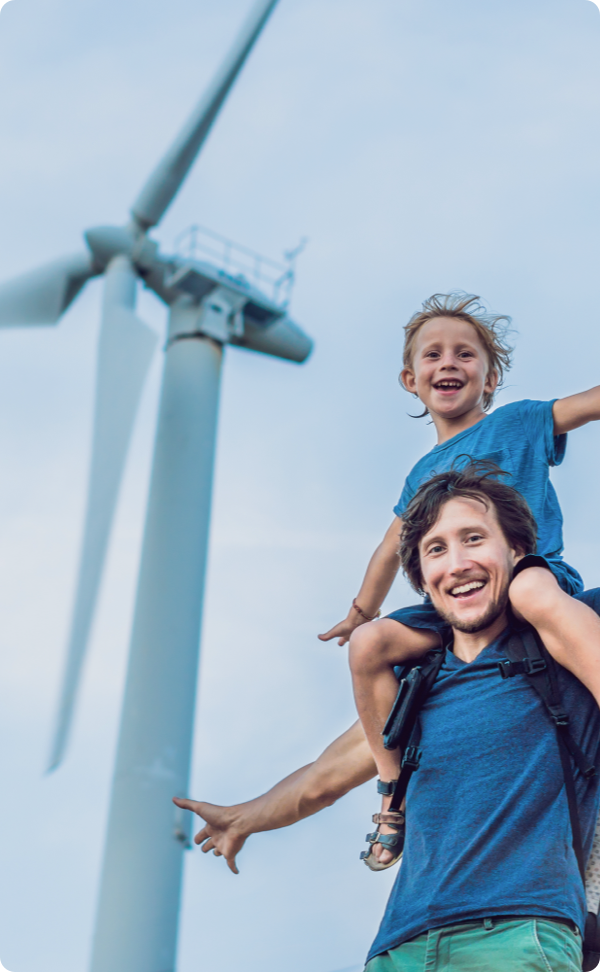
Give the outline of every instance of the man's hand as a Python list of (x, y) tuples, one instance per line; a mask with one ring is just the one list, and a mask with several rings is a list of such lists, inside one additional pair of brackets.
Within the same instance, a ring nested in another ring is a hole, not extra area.
[(205, 853), (212, 849), (215, 855), (224, 857), (231, 871), (237, 875), (236, 857), (249, 835), (287, 827), (331, 805), (343, 795), (376, 775), (376, 767), (360, 722), (357, 722), (331, 744), (314, 762), (300, 768), (279, 782), (266, 793), (250, 801), (229, 807), (224, 807), (182, 798), (174, 798), (173, 802), (180, 808), (196, 813), (206, 824), (193, 838)]
[(212, 850), (214, 855), (224, 857), (230, 870), (235, 874), (240, 874), (236, 862), (236, 857), (246, 841), (248, 834), (241, 831), (237, 817), (236, 807), (224, 807), (182, 798), (173, 798), (173, 802), (180, 808), (194, 812), (206, 823), (194, 838), (194, 842), (199, 845), (205, 854)]

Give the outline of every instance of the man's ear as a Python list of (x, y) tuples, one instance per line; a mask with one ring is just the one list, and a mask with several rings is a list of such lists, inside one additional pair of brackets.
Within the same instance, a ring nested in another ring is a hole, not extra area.
[(400, 381), (405, 390), (412, 394), (416, 394), (416, 381), (414, 373), (410, 368), (404, 368), (400, 374)]
[(490, 369), (488, 372), (485, 383), (484, 390), (488, 393), (493, 394), (496, 390), (499, 380), (498, 372), (494, 369)]

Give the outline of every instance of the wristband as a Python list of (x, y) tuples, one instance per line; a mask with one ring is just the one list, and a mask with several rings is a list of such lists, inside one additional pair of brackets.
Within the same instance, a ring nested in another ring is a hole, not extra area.
[(372, 621), (380, 617), (381, 612), (379, 611), (373, 616), (368, 615), (360, 608), (356, 602), (356, 598), (354, 598), (352, 604), (353, 607), (359, 614), (362, 617), (367, 621)]

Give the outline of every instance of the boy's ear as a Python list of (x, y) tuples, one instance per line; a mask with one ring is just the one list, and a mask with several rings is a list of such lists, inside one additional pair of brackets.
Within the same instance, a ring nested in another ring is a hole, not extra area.
[(487, 375), (485, 385), (485, 391), (493, 394), (497, 388), (499, 379), (498, 372), (494, 369), (490, 369)]
[(400, 381), (405, 390), (412, 394), (416, 394), (416, 381), (414, 373), (410, 368), (404, 368), (400, 374)]

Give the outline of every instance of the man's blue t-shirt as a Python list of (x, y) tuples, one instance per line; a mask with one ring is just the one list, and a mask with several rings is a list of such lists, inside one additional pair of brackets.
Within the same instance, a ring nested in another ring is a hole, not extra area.
[(420, 485), (433, 475), (447, 470), (456, 462), (466, 462), (465, 456), (493, 461), (510, 475), (505, 481), (521, 493), (528, 502), (538, 526), (538, 553), (546, 558), (562, 586), (568, 593), (575, 594), (583, 589), (583, 582), (577, 571), (563, 560), (562, 516), (555, 490), (549, 479), (549, 467), (559, 465), (564, 458), (567, 435), (555, 436), (552, 409), (553, 403), (525, 400), (500, 407), (474, 425), (434, 448), (415, 465), (407, 477), (401, 496), (393, 512), (400, 518)]
[[(573, 848), (569, 814), (555, 729), (541, 701), (525, 675), (502, 680), (496, 663), (506, 656), (506, 631), (468, 665), (448, 651), (441, 672), (420, 714), (422, 760), (408, 787), (405, 854), (369, 959), (432, 929), (470, 920), (511, 915), (572, 920), (582, 931), (587, 909), (583, 886)], [(600, 710), (588, 690), (570, 673), (558, 667), (559, 688), (575, 740), (593, 761), (600, 751)], [(585, 857), (589, 856), (600, 803), (600, 778), (587, 782), (574, 770)], [(600, 613), (600, 590), (585, 592), (581, 598)]]

